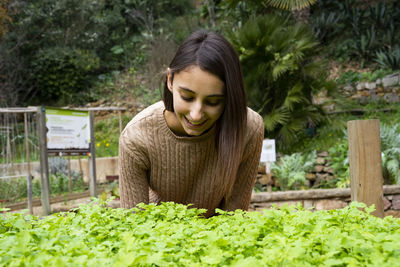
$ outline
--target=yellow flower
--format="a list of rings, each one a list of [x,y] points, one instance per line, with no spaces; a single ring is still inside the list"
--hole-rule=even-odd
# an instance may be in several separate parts
[[[107,148],[109,145],[109,143],[106,143]]]
[[[100,143],[97,143],[97,147],[101,146],[100,145]]]

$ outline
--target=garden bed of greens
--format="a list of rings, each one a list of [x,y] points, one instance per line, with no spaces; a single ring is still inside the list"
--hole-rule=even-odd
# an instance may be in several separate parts
[[[55,214],[42,218],[16,213],[8,213],[0,214],[0,265],[5,266],[242,266],[364,266],[394,266],[400,262],[400,220],[389,216],[382,219],[369,214],[373,208],[356,202],[341,210],[321,211],[312,212],[304,209],[300,206],[266,210],[262,213],[241,211],[227,212],[218,210],[218,215],[207,219],[202,216],[204,210],[192,208],[180,204],[168,203],[144,205],[130,210],[109,208],[103,203],[93,202],[71,212]]]

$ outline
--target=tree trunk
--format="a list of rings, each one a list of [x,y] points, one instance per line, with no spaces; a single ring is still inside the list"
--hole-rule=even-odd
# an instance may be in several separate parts
[[[309,24],[310,11],[310,7],[307,7],[300,10],[296,10],[292,11],[293,16],[295,19],[297,23],[302,23]]]

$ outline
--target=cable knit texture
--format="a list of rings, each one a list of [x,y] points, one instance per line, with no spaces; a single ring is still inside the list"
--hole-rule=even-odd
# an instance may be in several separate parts
[[[226,194],[223,188],[231,188],[222,186],[222,181],[215,176],[221,166],[217,166],[217,154],[214,141],[215,127],[203,135],[195,137],[184,137],[175,135],[169,128],[164,118],[163,113],[165,109],[164,104],[160,101],[150,106],[135,116],[128,124],[121,134],[119,144],[119,163],[121,208],[131,208],[140,202],[147,203],[152,202],[157,203],[171,201],[184,204],[193,204],[194,207],[207,209],[206,217],[215,214],[215,208],[230,210],[240,209],[247,210],[249,206],[252,190],[255,182],[261,150],[264,131],[263,122],[260,115],[248,108],[247,125],[243,152],[237,176],[230,179],[233,189],[228,201],[222,201]]]

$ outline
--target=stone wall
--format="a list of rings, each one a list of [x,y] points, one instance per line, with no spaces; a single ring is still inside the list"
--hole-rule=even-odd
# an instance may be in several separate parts
[[[351,193],[349,188],[345,189],[325,189],[303,190],[293,191],[275,192],[267,193],[269,192],[253,193],[251,200],[250,210],[260,211],[269,208],[274,204],[279,207],[284,204],[293,205],[300,203],[306,208],[310,208],[314,210],[323,210],[338,209],[346,207],[351,202]],[[388,185],[383,187],[383,196],[385,216],[391,215],[395,217],[400,217],[400,185]]]
[[[326,151],[322,151],[317,154],[316,164],[314,167],[313,171],[306,174],[306,182],[305,186],[309,188],[318,186],[322,183],[328,182],[335,178],[334,175],[334,169],[329,166],[329,153]],[[279,183],[273,173],[269,174],[266,174],[266,169],[264,166],[260,166],[258,172],[256,183],[261,187],[268,190],[267,188],[273,186],[278,187]]]
[[[379,79],[374,82],[360,82],[354,85],[346,85],[342,88],[343,94],[353,99],[357,100],[361,103],[367,103],[370,101],[384,100],[388,103],[395,103],[400,101],[400,73],[396,73],[387,76],[382,79]]]

